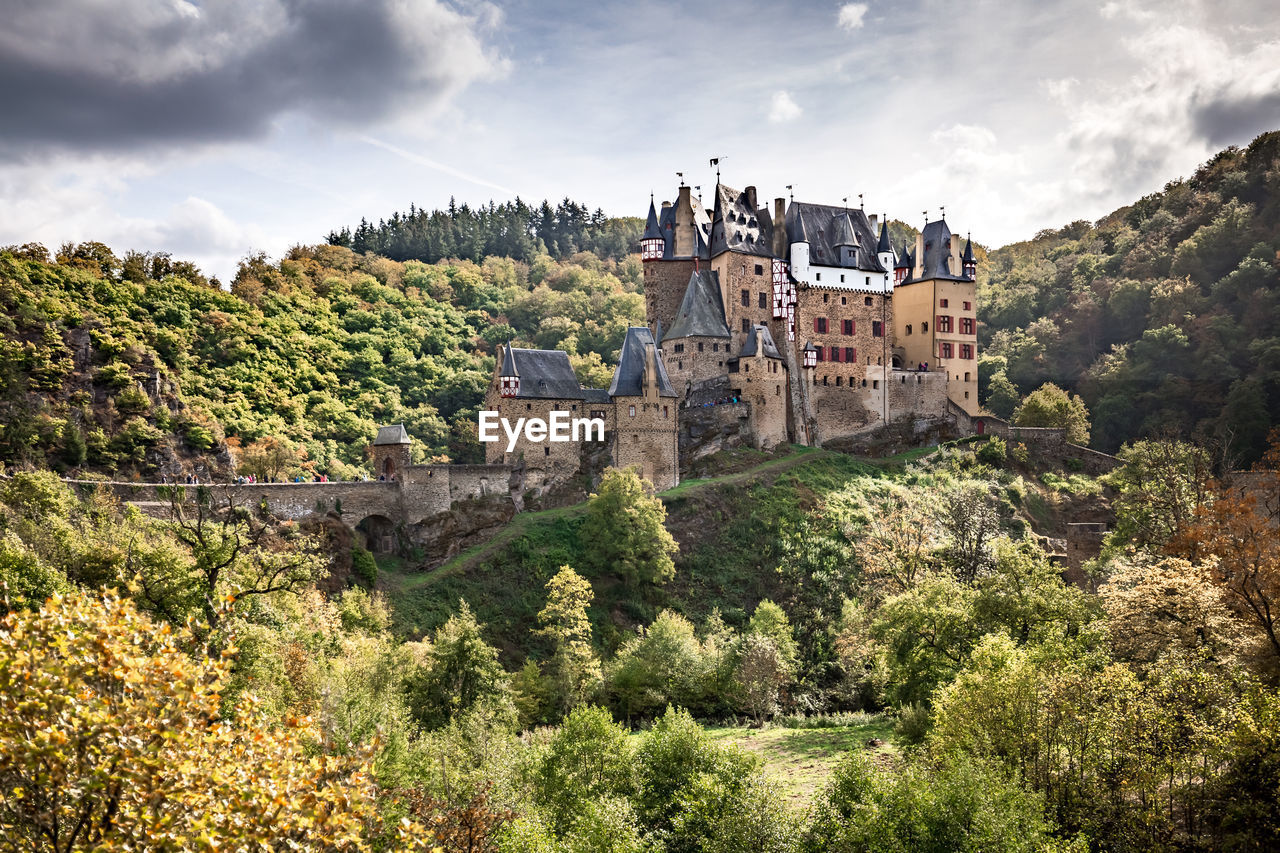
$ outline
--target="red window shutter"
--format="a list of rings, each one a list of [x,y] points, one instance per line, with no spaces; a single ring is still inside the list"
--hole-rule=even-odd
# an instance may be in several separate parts
[[[820,318],[814,317],[814,333],[820,332],[819,331]]]

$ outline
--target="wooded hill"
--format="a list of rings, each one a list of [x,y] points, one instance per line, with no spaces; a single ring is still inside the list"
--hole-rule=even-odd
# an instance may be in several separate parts
[[[1247,149],[1227,148],[1186,179],[1180,179],[1092,224],[1082,220],[991,252],[979,275],[982,399],[995,413],[1008,416],[1021,397],[1048,380],[1081,395],[1093,416],[1093,446],[1111,452],[1130,439],[1170,431],[1219,443],[1229,460],[1246,464],[1260,457],[1271,425],[1280,420],[1280,131],[1260,135]]]
[[[189,265],[134,251],[121,260],[100,242],[64,246],[52,260],[41,245],[0,250],[0,463],[109,472],[123,476],[198,466],[226,475],[232,460],[224,443],[279,457],[284,472],[355,476],[363,465],[363,452],[379,424],[403,422],[416,440],[417,459],[446,454],[456,461],[478,461],[475,412],[492,371],[494,346],[511,338],[524,345],[567,350],[583,383],[606,388],[627,326],[644,322],[639,259],[607,261],[583,252],[559,262],[542,253],[528,263],[490,256],[481,262],[402,263],[336,246],[296,247],[275,264],[258,255],[244,260],[228,293]]]

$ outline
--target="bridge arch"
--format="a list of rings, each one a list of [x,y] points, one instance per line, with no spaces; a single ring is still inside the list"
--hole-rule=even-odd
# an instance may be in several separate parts
[[[375,553],[390,553],[396,551],[396,526],[394,521],[386,516],[376,513],[371,513],[363,518],[355,525],[355,529],[362,539],[364,547]]]

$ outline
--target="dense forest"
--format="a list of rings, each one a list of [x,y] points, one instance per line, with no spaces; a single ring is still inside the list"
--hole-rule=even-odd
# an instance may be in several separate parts
[[[269,449],[286,458],[285,471],[348,478],[363,470],[365,448],[379,424],[405,422],[420,458],[476,459],[475,412],[494,366],[494,346],[509,339],[531,346],[566,349],[583,383],[606,388],[627,326],[644,322],[640,264],[633,255],[615,263],[584,252],[558,262],[541,253],[529,263],[489,256],[481,262],[402,263],[336,246],[297,247],[275,264],[258,255],[244,260],[228,292],[169,257],[131,253],[121,260],[100,243],[63,246],[54,260],[38,245],[0,251],[0,463],[150,476],[202,468],[207,474],[231,472],[231,451]]]
[[[1261,456],[1270,426],[1280,420],[1280,131],[1262,135],[1245,149],[1227,148],[1186,179],[1169,182],[1164,189],[1092,223],[1080,221],[992,251],[979,276],[982,399],[995,413],[1008,417],[1022,397],[1047,380],[1080,395],[1092,415],[1094,446],[1113,453],[1126,440],[1169,432],[1216,444],[1231,464],[1247,464]]]
[[[364,220],[353,230],[345,227],[328,234],[327,243],[348,248],[359,254],[371,253],[400,261],[415,260],[431,263],[444,259],[459,258],[480,262],[489,255],[531,263],[542,253],[563,261],[584,250],[604,259],[619,261],[636,252],[644,221],[638,217],[607,217],[600,208],[591,213],[587,207],[566,198],[553,208],[546,200],[534,208],[517,198],[513,201],[472,208],[466,204],[458,205],[451,199],[448,209],[427,211],[411,206],[407,213],[396,212],[375,226]]]

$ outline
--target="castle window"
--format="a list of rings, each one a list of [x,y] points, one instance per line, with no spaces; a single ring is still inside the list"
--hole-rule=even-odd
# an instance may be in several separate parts
[[[949,302],[947,298],[943,298],[939,300],[939,304],[941,308],[945,308],[949,307]]]
[[[973,359],[974,355],[973,346],[970,344],[960,344],[960,357],[963,359]]]
[[[965,383],[970,381],[971,373],[969,372],[965,372],[964,375],[964,379]]]
[[[746,333],[750,331],[750,320],[747,318],[743,318],[741,322],[742,324],[742,332]]]
[[[544,456],[549,456],[550,454],[550,449],[549,445],[544,447]]]
[[[905,335],[909,335],[913,334],[912,324],[907,324],[905,328]]]
[[[837,387],[841,387],[843,384],[843,377],[841,376],[837,376],[836,381],[836,383]]]
[[[847,298],[843,296],[841,298],[841,304],[846,306],[847,302]]]
[[[873,301],[871,296],[865,296],[864,299],[864,306],[871,306]]]
[[[849,319],[842,320],[842,330],[844,335],[849,336],[855,334],[855,325],[853,320]]]
[[[743,372],[749,372],[749,363],[743,363],[742,368]]]
[[[840,348],[836,347],[830,347],[830,360],[834,362],[841,362],[841,352]]]
[[[636,407],[632,404],[629,408],[629,417],[635,417],[636,413]]]
[[[866,386],[867,388],[867,381],[864,377],[861,382],[861,386],[865,388]]]
[[[820,333],[826,333],[828,330],[828,325],[827,318],[823,317],[819,317],[814,320],[815,326],[815,332]]]
[[[591,418],[605,419],[605,414],[604,410],[592,410],[590,414]]]
[[[780,396],[780,394],[781,386],[775,386],[775,396]]]
[[[936,330],[940,333],[951,333],[953,330],[953,318],[948,315],[938,315],[936,319]]]
[[[673,353],[680,354],[684,352],[684,343],[675,344],[673,348]]]
[[[755,264],[754,271],[756,275],[762,275],[764,270],[762,264]]]
[[[872,321],[872,329],[873,337],[882,337],[884,333],[882,321]]]
[[[823,296],[823,303],[827,303],[829,299],[829,294],[824,293]]]
[[[856,348],[850,347],[846,347],[844,350],[844,358],[845,362],[856,363]]]
[[[971,302],[967,301],[963,301],[963,310],[972,310],[971,306]]]
[[[677,364],[678,368],[678,370],[682,370],[683,368],[683,362],[678,360]]]
[[[767,308],[767,294],[764,292],[760,292],[758,295],[758,307],[762,309]]]
[[[962,317],[960,320],[960,334],[974,334],[974,318]]]
[[[816,357],[818,362],[822,362],[826,360],[825,355],[826,355],[826,351],[824,347],[816,347]]]
[[[970,392],[966,390],[964,394],[965,399],[969,399],[970,395]]]
[[[750,302],[749,297],[749,291],[744,288],[741,292],[741,305],[744,307],[749,307]]]
[[[531,410],[532,407],[531,404],[526,404],[526,408],[527,410]]]
[[[823,385],[826,386],[828,385],[828,376],[824,374],[823,379]]]
[[[870,286],[870,277],[866,275],[865,280],[865,286]]]
[[[669,407],[665,405],[663,407],[663,415],[664,419],[668,418],[669,411]]]
[[[952,343],[948,342],[943,342],[939,344],[939,358],[949,359],[954,357],[954,348]]]
[[[926,320],[921,323],[921,328],[922,334],[928,332],[928,324]]]
[[[699,342],[698,345],[698,351],[700,352],[704,351],[704,342]]]
[[[845,281],[845,277],[843,273],[842,275],[841,273],[840,278],[841,283],[844,283]]]
[[[577,407],[575,403],[574,405],[571,406],[571,410],[574,411],[576,411]]]
[[[872,388],[874,389],[878,389],[879,387],[879,380],[873,380],[872,383]]]

